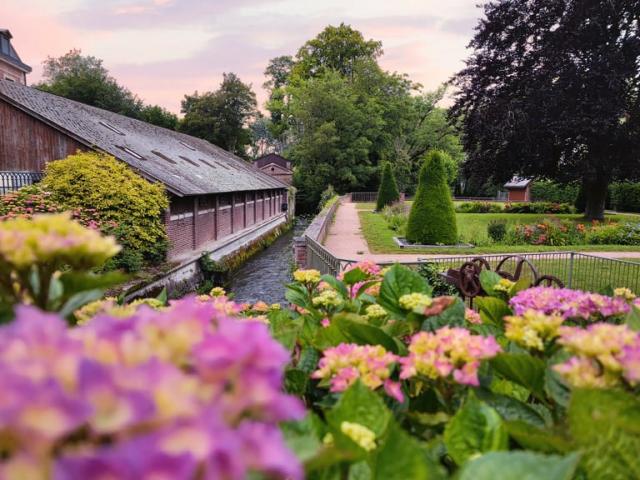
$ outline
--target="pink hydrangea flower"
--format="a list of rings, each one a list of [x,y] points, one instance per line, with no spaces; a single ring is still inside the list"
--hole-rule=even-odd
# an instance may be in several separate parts
[[[573,356],[567,361],[554,367],[556,371],[562,375],[568,383],[576,387],[604,388],[617,386],[624,380],[631,385],[636,385],[640,379],[640,334],[631,330],[625,325],[616,325],[605,323],[590,324],[587,328],[573,327],[561,327],[558,342]]]
[[[359,378],[365,385],[372,389],[376,389],[384,385],[391,375],[392,368],[399,358],[392,353],[386,351],[381,345],[360,345],[343,343],[335,347],[325,350],[319,364],[319,369],[312,373],[312,378],[320,379],[328,383],[332,392],[340,392],[345,390]],[[386,389],[391,389],[394,398],[398,398],[400,391],[394,386],[388,384]]]
[[[516,315],[522,315],[528,310],[534,310],[548,315],[557,314],[561,315],[565,318],[580,318],[586,320],[596,317],[607,317],[625,314],[631,310],[629,304],[621,297],[609,297],[599,294],[563,288],[543,287],[534,287],[518,293],[509,301]]]
[[[53,477],[60,480],[112,478],[166,478],[192,480],[196,471],[204,478],[245,479],[253,471],[267,477],[302,479],[302,467],[286,445],[278,426],[278,422],[302,418],[305,409],[298,399],[283,393],[284,368],[289,361],[289,353],[271,337],[266,326],[257,322],[242,322],[230,317],[216,303],[187,298],[173,303],[161,312],[142,305],[127,319],[98,315],[85,325],[72,329],[59,316],[43,313],[32,307],[17,307],[15,322],[0,328],[0,429],[15,440],[15,447],[0,464],[0,477],[4,478],[7,468],[18,468],[34,479],[40,465],[50,465]],[[100,441],[106,434],[111,440],[108,444]],[[63,440],[74,437],[73,445]]]
[[[434,332],[419,332],[412,337],[409,346],[409,356],[399,359],[402,366],[400,377],[406,379],[418,376],[422,376],[432,379],[452,377],[457,383],[475,386],[479,385],[477,373],[481,360],[492,358],[502,350],[494,338],[490,336],[486,337],[471,334],[467,329],[459,328],[444,327]]]

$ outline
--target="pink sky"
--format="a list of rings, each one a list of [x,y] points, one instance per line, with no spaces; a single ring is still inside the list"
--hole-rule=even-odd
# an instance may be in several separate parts
[[[28,79],[31,83],[39,81],[42,61],[48,56],[60,56],[74,47],[103,59],[106,66],[117,80],[149,103],[159,104],[178,114],[183,94],[217,89],[224,72],[235,72],[244,81],[252,84],[261,105],[265,98],[263,72],[269,59],[279,55],[294,54],[305,41],[317,35],[326,25],[344,22],[363,32],[365,37],[383,41],[384,53],[380,61],[385,69],[406,73],[429,89],[433,89],[462,67],[468,52],[466,48],[481,12],[476,6],[478,0],[326,0],[322,1],[296,0],[0,0],[0,28],[9,28],[14,36],[14,46],[23,60],[35,69]]]

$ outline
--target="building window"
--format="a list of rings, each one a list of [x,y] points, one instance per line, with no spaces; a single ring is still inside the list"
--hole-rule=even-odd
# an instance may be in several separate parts
[[[99,124],[112,131],[113,132],[124,136],[125,134],[116,127],[113,125],[107,122],[100,121]]]
[[[177,162],[160,152],[155,150],[153,150],[150,152],[162,159],[172,164],[177,164]]]
[[[137,159],[142,160],[146,160],[146,159],[134,151],[124,146],[116,145],[116,147],[120,149],[126,153]]]

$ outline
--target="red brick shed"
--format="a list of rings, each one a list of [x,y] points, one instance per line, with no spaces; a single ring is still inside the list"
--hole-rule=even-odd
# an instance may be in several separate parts
[[[513,177],[511,181],[507,182],[504,187],[507,191],[507,200],[511,202],[527,202],[531,201],[531,191],[532,179],[525,179],[517,177]]]
[[[254,165],[269,175],[274,177],[288,184],[292,183],[293,172],[291,162],[277,153],[270,153],[255,160]]]
[[[62,158],[79,150],[94,150],[108,153],[129,165],[142,176],[153,182],[161,182],[169,193],[170,207],[164,216],[171,245],[168,257],[178,259],[205,249],[211,243],[271,221],[283,215],[283,204],[288,204],[288,186],[238,157],[206,141],[40,91],[17,83],[0,79],[0,187],[4,177],[32,174],[36,178],[47,162]]]

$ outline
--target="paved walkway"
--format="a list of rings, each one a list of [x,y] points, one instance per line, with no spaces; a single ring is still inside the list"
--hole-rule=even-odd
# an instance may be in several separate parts
[[[358,211],[355,203],[345,201],[338,207],[334,221],[330,227],[327,237],[324,243],[325,247],[336,257],[343,259],[350,259],[354,260],[369,259],[379,262],[392,262],[396,261],[407,262],[412,262],[422,258],[456,256],[460,255],[444,255],[420,253],[416,254],[402,254],[398,253],[386,254],[372,254],[362,234]],[[589,251],[583,253],[612,258],[640,258],[640,248],[638,251],[604,252]]]

